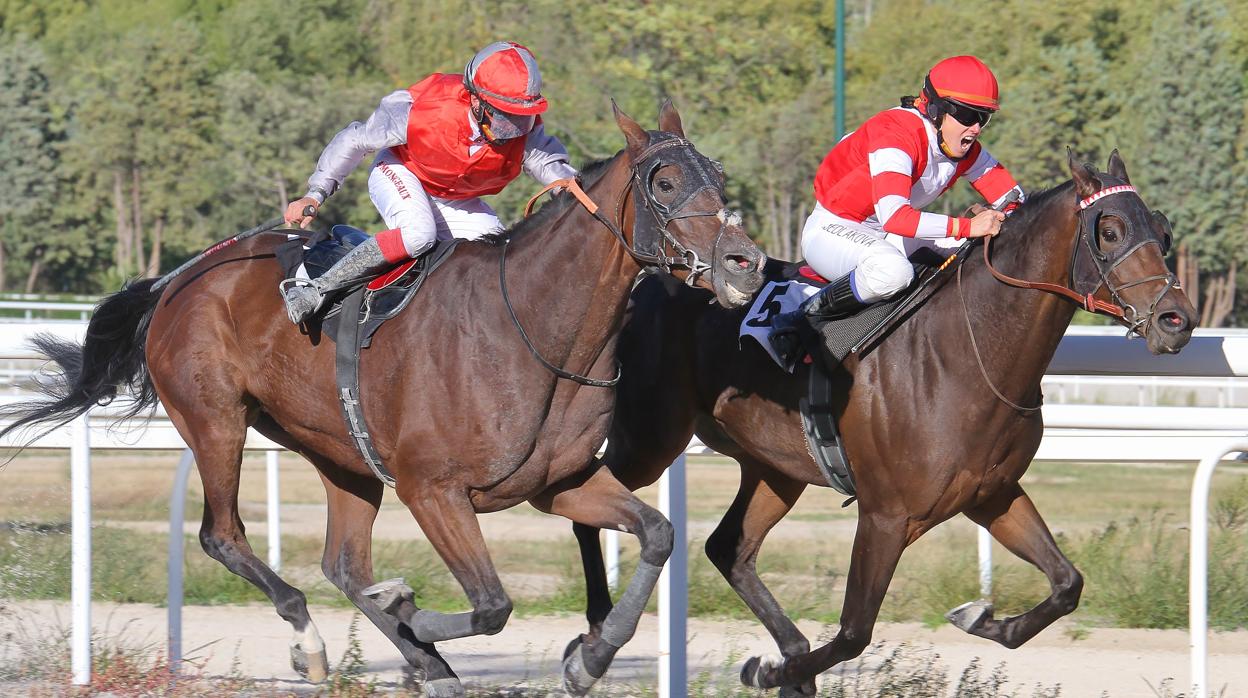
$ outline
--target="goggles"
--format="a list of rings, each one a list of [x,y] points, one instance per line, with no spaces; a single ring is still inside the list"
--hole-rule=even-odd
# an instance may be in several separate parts
[[[483,115],[484,117],[481,121],[481,127],[484,137],[493,142],[501,142],[527,135],[534,127],[537,115],[522,115],[510,114],[494,109],[482,100]]]
[[[977,124],[985,128],[992,118],[993,112],[989,110],[974,107],[945,98],[945,112],[961,124],[968,127]]]

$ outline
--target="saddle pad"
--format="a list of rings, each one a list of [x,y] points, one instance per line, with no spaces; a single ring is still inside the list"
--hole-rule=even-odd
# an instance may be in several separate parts
[[[796,265],[786,265],[786,268],[777,272],[778,279],[768,281],[756,296],[740,326],[739,343],[747,336],[759,343],[776,364],[783,367],[782,363],[772,347],[769,337],[773,331],[772,321],[779,314],[796,310],[804,300],[818,292],[821,287],[805,282]],[[938,271],[925,263],[914,263],[915,279],[911,286],[891,299],[870,305],[854,315],[844,318],[818,323],[817,330],[828,355],[837,363],[843,361],[853,347],[884,320],[897,306],[914,301],[913,306],[917,308],[932,294],[926,292],[921,299],[913,298],[928,275]],[[887,334],[889,328],[882,328],[875,341]],[[893,324],[901,320],[900,315]]]

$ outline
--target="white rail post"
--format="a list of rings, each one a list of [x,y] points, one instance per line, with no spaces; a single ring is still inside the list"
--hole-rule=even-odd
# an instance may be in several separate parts
[[[671,557],[664,567],[659,580],[659,698],[674,698],[687,695],[687,668],[686,659],[688,595],[687,517],[686,480],[686,456],[682,453],[660,479],[659,494],[659,506],[662,513],[671,521],[674,531],[674,542]]]
[[[268,549],[268,564],[273,571],[280,572],[281,568],[280,500],[279,479],[279,453],[274,450],[266,451],[267,491]]]
[[[72,628],[71,633],[71,651],[72,681],[74,685],[89,685],[91,681],[91,597],[91,511],[90,432],[88,411],[71,422],[71,546],[72,550],[71,597]]]
[[[1248,452],[1248,440],[1241,439],[1227,444],[1224,448],[1202,460],[1197,468],[1191,493],[1189,591],[1189,607],[1191,684],[1194,698],[1206,698],[1208,694],[1207,635],[1208,498],[1213,473],[1220,461],[1229,453]]]
[[[992,536],[986,528],[978,526],[978,550],[980,593],[982,599],[991,599],[992,593]]]
[[[174,484],[170,498],[170,520],[168,540],[167,587],[167,645],[168,659],[172,673],[178,673],[182,656],[182,610],[184,598],[183,570],[184,550],[184,519],[185,497],[190,469],[194,462],[194,454],[188,447],[183,453],[176,471]]]
[[[604,529],[605,543],[605,564],[608,587],[613,592],[618,589],[620,540],[619,531],[612,529]]]

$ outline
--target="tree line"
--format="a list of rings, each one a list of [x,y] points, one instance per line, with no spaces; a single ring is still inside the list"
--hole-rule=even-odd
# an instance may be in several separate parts
[[[97,293],[114,290],[128,278],[165,272],[212,242],[278,214],[286,201],[301,194],[319,152],[338,129],[369,114],[383,95],[436,71],[458,72],[476,49],[500,37],[526,43],[539,58],[551,107],[544,121],[569,147],[575,164],[610,156],[623,144],[610,116],[610,98],[644,124],[653,123],[660,99],[673,97],[698,148],[725,164],[733,206],[743,210],[750,232],[772,256],[799,257],[798,234],[813,203],[813,172],[840,134],[834,132],[834,2],[802,0],[567,3],[560,0],[246,0],[0,0],[0,291]],[[1248,296],[1236,277],[1246,255],[1244,215],[1248,141],[1248,3],[1217,0],[984,0],[847,0],[847,128],[917,92],[926,69],[945,56],[971,52],[988,62],[1001,82],[1003,107],[982,140],[1030,191],[1067,180],[1066,149],[1102,167],[1112,147],[1119,147],[1144,198],[1175,222],[1175,265],[1206,326],[1248,322]],[[323,219],[376,231],[381,222],[368,200],[362,166],[325,208]],[[518,217],[520,204],[535,188],[520,182],[493,201],[506,220]],[[937,210],[955,212],[974,200],[973,191],[960,184]]]

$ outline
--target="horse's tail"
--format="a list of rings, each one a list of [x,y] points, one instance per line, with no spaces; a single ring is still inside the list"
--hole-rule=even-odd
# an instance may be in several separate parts
[[[0,407],[0,420],[12,422],[0,431],[0,440],[14,432],[22,432],[25,445],[80,416],[93,406],[109,404],[123,391],[134,401],[119,414],[118,421],[134,417],[154,406],[158,399],[147,367],[145,349],[149,325],[161,294],[151,292],[156,278],[136,280],[100,302],[89,322],[84,343],[80,344],[47,334],[36,335],[32,340],[33,347],[48,357],[61,369],[38,381],[38,391],[48,398]]]

